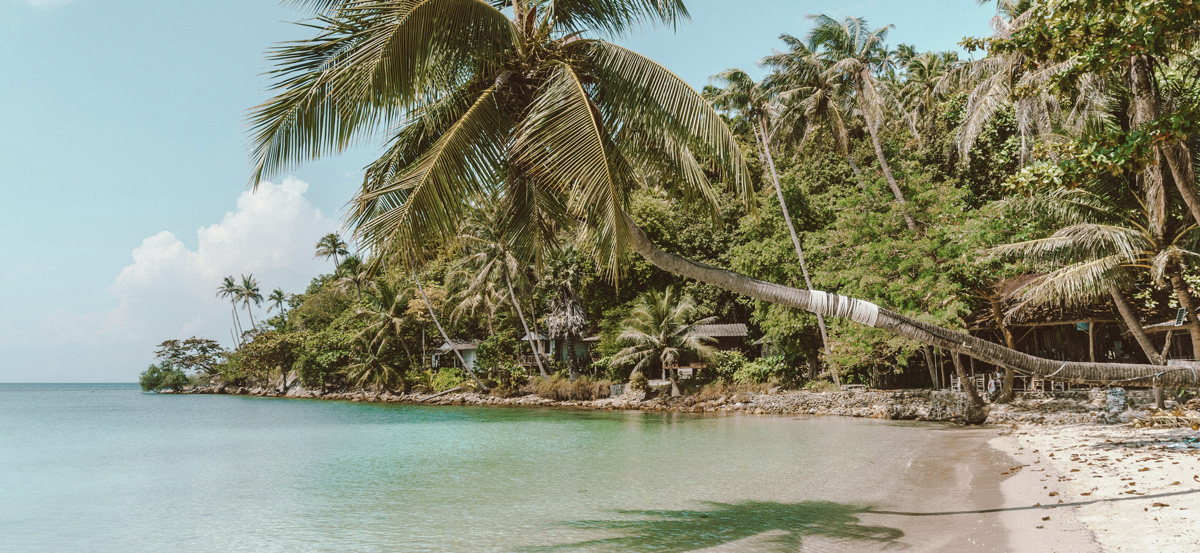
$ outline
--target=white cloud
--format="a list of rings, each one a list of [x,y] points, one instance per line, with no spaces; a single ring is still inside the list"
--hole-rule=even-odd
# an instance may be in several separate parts
[[[216,298],[216,289],[225,275],[253,274],[264,296],[277,287],[289,293],[302,292],[311,278],[332,268],[328,261],[313,258],[314,246],[322,235],[339,230],[337,222],[323,215],[304,195],[309,184],[289,177],[279,184],[263,183],[256,192],[246,191],[239,196],[235,210],[227,213],[220,222],[197,230],[197,249],[189,249],[179,238],[166,230],[144,239],[132,252],[133,263],[123,268],[109,287],[118,304],[110,310],[86,313],[59,312],[50,314],[30,334],[27,344],[42,342],[45,346],[95,348],[107,357],[120,350],[124,359],[92,359],[102,365],[129,367],[123,370],[127,382],[152,355],[154,345],[163,340],[197,335],[230,343],[231,314],[229,301]],[[257,319],[263,316],[265,305],[254,312]]]

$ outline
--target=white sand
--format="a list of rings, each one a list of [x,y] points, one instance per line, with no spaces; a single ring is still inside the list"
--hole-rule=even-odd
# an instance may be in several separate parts
[[[1022,465],[1017,471],[1025,475],[1019,489],[1011,492],[1055,508],[1032,511],[1051,518],[1045,524],[1064,524],[1069,531],[1073,520],[1082,523],[1105,551],[1200,552],[1200,447],[1181,447],[1184,439],[1200,435],[1189,429],[1137,429],[1127,425],[1111,426],[1086,424],[1063,426],[1026,425],[1005,432],[993,442],[993,446],[1008,452]],[[1072,551],[1068,543],[1075,543],[1082,552],[1090,549],[1079,542],[1085,538],[1072,530],[1063,535],[1059,528],[1041,524],[1044,528],[1016,529],[1021,550],[1043,543],[1044,550]]]

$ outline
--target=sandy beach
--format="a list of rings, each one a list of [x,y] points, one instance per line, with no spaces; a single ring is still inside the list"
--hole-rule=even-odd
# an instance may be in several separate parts
[[[990,442],[992,446],[1008,453],[1016,462],[1010,470],[1016,475],[1005,484],[1006,503],[1029,505],[1038,516],[1014,528],[1016,551],[1092,551],[1119,552],[1200,551],[1200,525],[1196,525],[1200,507],[1200,444],[1186,442],[1198,433],[1189,429],[1135,428],[1129,425],[1074,425],[1013,425]],[[1078,530],[1080,523],[1094,539],[1094,546],[1083,542],[1086,536]]]

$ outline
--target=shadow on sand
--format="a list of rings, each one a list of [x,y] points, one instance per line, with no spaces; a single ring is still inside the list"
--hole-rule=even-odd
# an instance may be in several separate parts
[[[715,547],[758,536],[757,548],[785,551],[796,551],[805,537],[818,536],[832,540],[873,542],[873,549],[892,545],[905,534],[897,528],[863,525],[857,515],[871,512],[871,508],[828,502],[781,503],[748,501],[734,504],[706,503],[706,510],[619,510],[614,512],[624,518],[609,520],[587,520],[560,523],[575,529],[613,533],[618,535],[570,543],[523,548],[525,552],[546,552],[575,550],[653,552],[675,553]]]

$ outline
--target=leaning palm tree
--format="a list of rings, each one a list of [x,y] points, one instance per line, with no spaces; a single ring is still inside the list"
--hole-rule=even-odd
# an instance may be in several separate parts
[[[573,225],[610,277],[619,278],[623,251],[632,250],[662,270],[760,300],[850,320],[937,347],[1038,376],[1091,384],[1127,378],[1126,385],[1145,385],[1158,377],[1166,386],[1192,386],[1190,373],[1145,365],[1064,362],[1031,356],[962,332],[931,325],[863,300],[760,281],[725,269],[698,263],[659,249],[625,211],[632,191],[647,186],[646,175],[683,197],[715,205],[705,166],[724,176],[748,206],[752,197],[740,151],[720,116],[676,75],[636,53],[586,35],[586,28],[615,33],[652,20],[672,24],[686,14],[680,0],[583,2],[514,0],[512,18],[489,3],[475,0],[430,0],[417,4],[364,0],[312,0],[321,14],[316,38],[287,44],[274,51],[278,94],[252,112],[254,182],[309,159],[339,150],[390,121],[398,124],[382,157],[368,167],[363,188],[353,201],[356,233],[380,259],[413,267],[436,246],[453,241],[465,213],[491,198],[505,207],[514,241],[543,245],[548,234],[562,230],[546,223],[551,215],[570,214],[558,221]]]
[[[252,329],[256,328],[251,309],[251,304],[256,306],[261,304],[263,297],[260,292],[257,280],[251,275],[241,275],[241,283],[236,286],[236,294],[237,300],[246,308],[251,323]]]
[[[322,237],[316,245],[314,258],[318,257],[326,259],[332,258],[335,265],[335,269],[341,265],[338,257],[348,255],[347,245],[337,233],[328,233]]]
[[[630,314],[622,323],[622,331],[617,339],[629,344],[613,356],[613,362],[622,365],[633,365],[631,381],[648,369],[656,365],[665,369],[677,363],[683,354],[692,354],[704,359],[709,359],[716,350],[710,343],[714,339],[697,335],[693,332],[695,325],[710,324],[716,317],[695,319],[696,304],[690,296],[681,296],[671,285],[662,291],[650,291],[643,295],[634,306]],[[673,371],[671,377],[673,395],[679,394]]]
[[[807,36],[808,48],[826,63],[826,74],[842,79],[852,89],[856,104],[862,116],[887,183],[901,209],[906,225],[910,231],[917,232],[918,228],[912,215],[908,212],[906,198],[896,182],[882,148],[879,132],[884,123],[885,102],[877,87],[876,71],[887,61],[887,52],[884,42],[891,25],[876,29],[870,29],[866,21],[860,18],[847,17],[839,21],[824,15],[812,15],[808,17],[816,22],[816,26]]]
[[[784,222],[794,247],[805,284],[809,290],[813,290],[810,276],[806,265],[804,253],[783,194],[771,149],[770,113],[775,102],[773,91],[756,82],[746,73],[739,69],[729,69],[711,78],[723,86],[712,95],[711,99],[715,107],[738,113],[743,117],[754,122],[756,129],[755,136],[760,155],[764,160],[780,206]],[[820,335],[826,354],[826,361],[832,364],[832,353],[829,343],[824,317],[818,313],[817,319]],[[830,370],[835,385],[840,386],[840,380],[836,370]]]
[[[221,285],[218,287],[217,296],[223,298],[229,299],[231,303],[234,326],[235,340],[235,345],[240,348],[242,332],[238,315],[238,310],[237,306],[239,298],[239,290],[238,285],[232,276],[232,274],[224,278]]]

